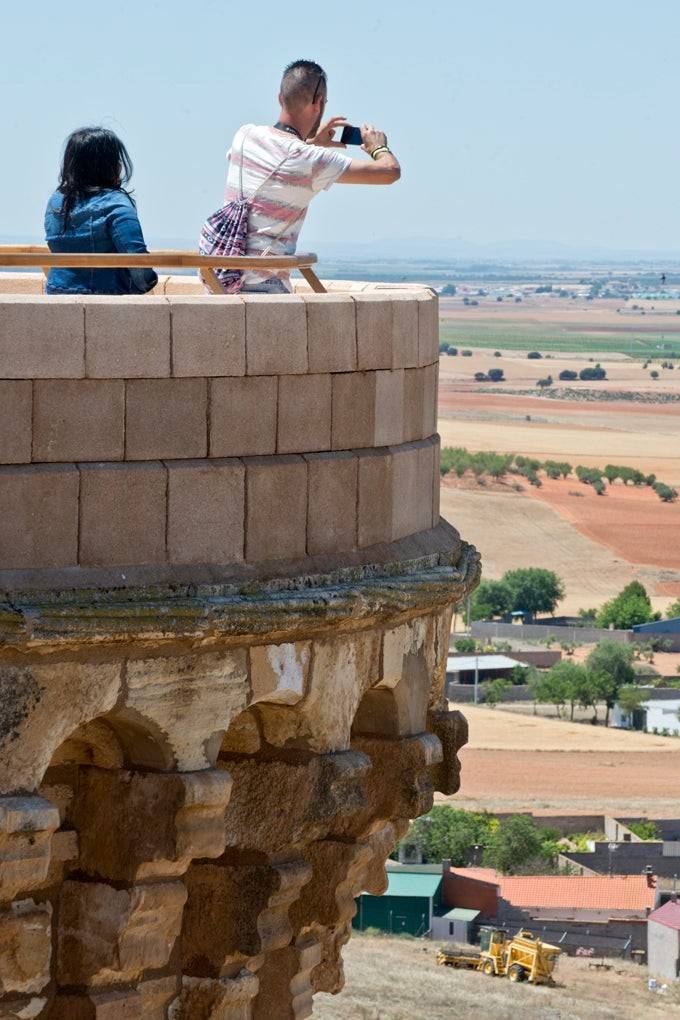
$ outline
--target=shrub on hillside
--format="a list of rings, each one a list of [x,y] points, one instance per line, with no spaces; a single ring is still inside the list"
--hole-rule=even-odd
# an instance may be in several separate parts
[[[559,380],[566,381],[570,381],[578,379],[578,373],[575,371],[566,369],[559,373]]]
[[[475,372],[474,377],[475,381],[480,382],[485,382],[490,380],[486,373],[482,372]]]
[[[446,352],[448,356],[457,356],[458,354],[458,349],[457,347],[449,346],[448,351]]]
[[[499,368],[492,368],[488,370],[488,379],[493,382],[497,382],[504,381],[504,371]]]
[[[652,487],[660,499],[665,502],[673,502],[677,501],[678,493],[676,489],[662,482],[655,482]]]
[[[467,349],[463,349],[461,352],[461,356],[467,357],[471,357],[473,352],[472,351],[472,350]]]
[[[541,359],[542,358],[542,354],[540,352],[536,351],[532,351],[527,353],[527,358],[533,360]]]
[[[606,379],[606,372],[599,363],[592,367],[586,367],[579,372],[579,379],[588,381],[591,380],[601,380]]]
[[[502,357],[502,352],[497,350],[498,351],[494,351],[494,357],[498,358]]]

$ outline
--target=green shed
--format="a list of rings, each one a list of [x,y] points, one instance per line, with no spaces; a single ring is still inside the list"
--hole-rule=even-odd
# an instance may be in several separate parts
[[[436,868],[436,873],[424,873],[422,866],[416,870],[411,870],[406,867],[388,871],[388,888],[382,896],[363,894],[357,897],[357,912],[352,922],[354,928],[362,931],[369,927],[392,933],[406,933],[417,936],[423,935],[432,928],[432,917],[441,906],[442,868]]]

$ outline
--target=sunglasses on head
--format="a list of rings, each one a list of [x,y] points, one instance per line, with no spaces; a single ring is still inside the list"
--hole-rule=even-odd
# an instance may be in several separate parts
[[[312,100],[312,104],[314,104],[318,97],[321,86],[326,83],[326,78],[323,72],[319,77],[313,95]]]

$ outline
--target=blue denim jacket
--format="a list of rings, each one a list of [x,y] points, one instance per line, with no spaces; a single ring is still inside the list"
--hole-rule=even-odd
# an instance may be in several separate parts
[[[51,251],[57,253],[143,253],[147,251],[136,210],[128,195],[121,190],[105,189],[75,203],[66,232],[62,230],[63,222],[60,213],[63,197],[57,190],[49,199],[45,215],[45,231],[47,243]],[[48,294],[144,294],[157,284],[157,276],[153,269],[94,269],[54,268],[49,271],[46,290]]]

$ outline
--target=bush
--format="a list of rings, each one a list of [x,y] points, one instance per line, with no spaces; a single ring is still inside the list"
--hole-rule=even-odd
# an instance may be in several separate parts
[[[599,363],[592,367],[586,367],[579,372],[579,380],[601,380],[606,379],[606,372]]]
[[[532,351],[527,353],[527,358],[533,360],[542,359],[542,355],[540,352],[536,351]]]
[[[475,639],[471,637],[458,638],[454,643],[454,648],[459,652],[465,654],[471,654],[476,652],[477,648],[477,644]]]
[[[494,357],[498,358],[502,357],[502,352],[500,351],[494,351]]]
[[[652,370],[650,373],[650,377],[653,379],[658,379],[659,377],[659,372],[656,370]]]
[[[504,381],[504,370],[497,368],[490,368],[487,373],[489,381],[496,382]]]
[[[467,349],[463,349],[461,352],[461,356],[466,357],[471,357],[473,352],[472,351],[472,350]]]
[[[553,385],[553,381],[552,376],[548,375],[548,376],[537,380],[537,386],[542,389],[547,388]]]
[[[592,486],[598,495],[602,495],[605,493],[606,489],[604,482],[600,479],[596,479],[592,484]]]
[[[458,354],[458,349],[455,347],[449,346],[447,353],[450,356],[457,356]]]
[[[673,502],[677,501],[678,493],[676,489],[661,482],[655,482],[652,487],[660,499],[665,502]]]
[[[650,599],[644,586],[639,581],[634,581],[624,587],[616,597],[604,603],[597,617],[597,626],[605,629],[612,626],[616,629],[626,630],[637,624],[649,623],[652,618],[652,608]]]
[[[559,380],[566,381],[570,381],[578,379],[578,372],[571,370],[564,370],[559,373]]]
[[[486,373],[480,371],[475,373],[474,376],[475,381],[480,382],[486,382],[490,380]]]
[[[503,700],[509,686],[508,682],[502,678],[497,678],[483,682],[481,686],[484,693],[484,697],[486,704],[493,708],[497,704]]]

